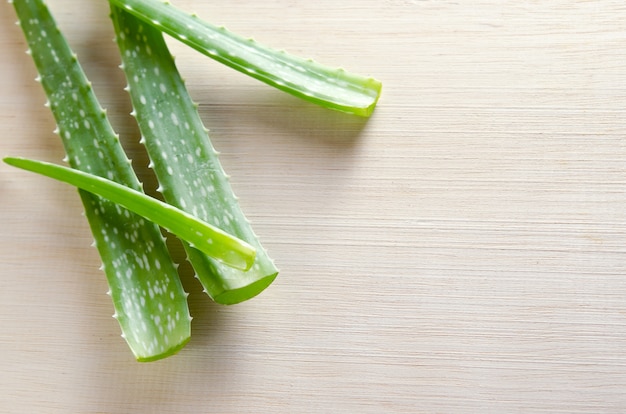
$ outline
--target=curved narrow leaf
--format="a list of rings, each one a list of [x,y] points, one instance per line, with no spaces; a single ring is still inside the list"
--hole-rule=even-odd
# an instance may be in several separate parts
[[[3,159],[9,165],[40,174],[75,186],[79,188],[107,199],[161,226],[204,253],[229,265],[239,269],[246,270],[253,264],[255,256],[255,249],[247,243],[230,235],[222,230],[198,219],[188,213],[168,204],[113,181],[70,168],[45,162],[22,158],[8,157]]]

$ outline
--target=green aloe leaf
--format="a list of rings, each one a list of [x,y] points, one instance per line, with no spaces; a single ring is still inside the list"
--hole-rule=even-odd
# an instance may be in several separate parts
[[[244,272],[225,265],[185,243],[188,258],[207,294],[219,303],[232,304],[246,300],[256,295],[268,286],[276,277],[278,270],[259,241],[241,209],[204,126],[166,45],[161,32],[120,8],[112,5],[112,15],[118,43],[133,105],[133,113],[137,119],[151,162],[159,182],[159,188],[166,201],[250,243],[258,251],[251,270]]]
[[[113,203],[85,191],[79,192],[109,286],[109,291],[122,334],[136,358],[141,361],[156,360],[175,353],[187,343],[190,337],[191,326],[186,294],[181,285],[176,266],[171,259],[159,228],[154,224]],[[73,168],[113,180],[133,190],[140,191],[141,186],[120,143],[94,93],[75,55],[70,48],[44,2],[40,0],[17,0],[12,2],[28,45],[30,54],[39,73],[38,78],[48,98],[48,105],[57,123],[56,131],[61,139],[67,154],[67,160]]]
[[[166,203],[108,179],[63,166],[24,158],[8,157],[3,159],[9,165],[43,175],[75,186],[81,189],[100,196],[121,206],[163,227],[205,254],[230,266],[243,270],[249,269],[254,262],[256,252],[254,248],[247,243],[236,238],[216,227],[198,219],[192,215]]]
[[[154,0],[109,0],[114,4],[202,53],[232,68],[286,92],[324,107],[367,117],[373,112],[380,95],[382,84],[377,80],[348,72],[340,68],[333,68],[277,50],[266,47],[251,39],[245,38],[231,32],[222,27],[215,26],[170,4],[170,1]]]

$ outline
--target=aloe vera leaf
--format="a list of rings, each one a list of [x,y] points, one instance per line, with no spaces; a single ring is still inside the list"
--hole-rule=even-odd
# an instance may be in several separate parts
[[[209,138],[208,131],[203,124],[194,103],[188,93],[168,49],[161,32],[117,6],[112,6],[112,15],[118,44],[122,58],[122,67],[126,75],[133,106],[133,113],[137,119],[148,154],[159,182],[159,189],[168,203],[191,212],[202,219],[248,242],[255,247],[257,254],[252,268],[245,273],[224,265],[184,243],[188,258],[207,294],[218,303],[229,304],[240,302],[255,296],[268,286],[277,276],[278,270],[259,241],[241,209]]]
[[[343,69],[324,66],[310,59],[305,59],[264,46],[251,39],[244,38],[221,27],[217,27],[162,0],[109,0],[114,4],[122,8],[155,27],[204,54],[241,72],[291,94],[324,107],[367,117],[373,112],[380,95],[382,84],[377,80],[348,72]]]
[[[88,192],[79,192],[94,239],[94,243],[102,259],[102,268],[106,276],[117,319],[125,339],[138,361],[156,360],[175,353],[187,343],[190,337],[191,326],[186,294],[183,289],[175,265],[170,257],[159,228],[154,224]],[[29,47],[29,52],[39,73],[38,77],[48,97],[48,104],[57,123],[57,131],[67,152],[67,161],[74,168],[112,179],[136,190],[140,190],[141,186],[124,152],[77,59],[56,24],[45,3],[40,0],[15,0],[13,4]]]
[[[43,175],[75,186],[81,189],[100,196],[121,206],[163,227],[205,254],[230,266],[243,270],[249,269],[254,262],[256,250],[247,243],[234,237],[220,229],[212,225],[200,220],[188,213],[154,198],[148,196],[143,193],[102,177],[94,175],[70,168],[41,161],[12,157],[7,157],[3,159],[9,165]]]

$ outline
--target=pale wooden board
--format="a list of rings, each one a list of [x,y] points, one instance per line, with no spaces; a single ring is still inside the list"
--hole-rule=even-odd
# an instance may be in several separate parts
[[[176,4],[261,42],[383,80],[384,92],[378,109],[368,122],[313,107],[240,75],[174,42],[169,42],[248,216],[282,271],[275,283],[258,298],[234,307],[216,306],[204,295],[186,267],[183,272],[194,318],[192,342],[175,357],[148,365],[135,362],[119,334],[102,272],[75,190],[40,177],[0,165],[1,222],[0,249],[0,412],[326,413],[625,412],[626,404],[626,6],[623,1],[410,1],[204,1],[178,0]],[[18,155],[60,162],[63,153],[34,70],[10,5],[0,5],[0,155]],[[132,120],[105,2],[54,0],[49,3],[111,116],[150,192],[155,188]]]

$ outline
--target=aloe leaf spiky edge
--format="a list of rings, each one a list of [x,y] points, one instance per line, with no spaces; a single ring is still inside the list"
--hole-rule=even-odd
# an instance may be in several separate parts
[[[360,76],[346,71],[340,68],[331,68],[315,62],[263,46],[251,39],[244,38],[221,27],[217,27],[172,5],[169,1],[157,0],[109,0],[114,4],[200,52],[232,68],[293,95],[327,108],[366,117],[372,114],[380,95],[382,84],[373,78]]]
[[[156,225],[86,191],[78,191],[102,262],[102,268],[106,276],[117,319],[127,344],[138,361],[152,361],[174,354],[188,342],[191,330],[187,296],[179,280],[176,266],[169,255],[164,239]],[[8,1],[14,6],[20,26],[28,43],[29,52],[38,71],[38,77],[48,98],[47,103],[57,123],[56,131],[62,140],[66,153],[66,158],[72,167],[117,181],[138,191],[141,186],[123,150],[78,61],[58,27],[46,4],[41,0]]]
[[[111,13],[122,60],[122,67],[125,72],[133,105],[133,113],[137,120],[142,134],[142,141],[146,147],[162,193],[166,201],[246,241],[255,247],[257,254],[252,268],[245,272],[228,267],[184,243],[188,258],[207,294],[218,303],[231,304],[249,299],[264,290],[277,276],[278,270],[259,241],[241,209],[219,160],[218,155],[211,143],[206,129],[176,67],[160,31],[142,21],[119,7],[112,5]]]

